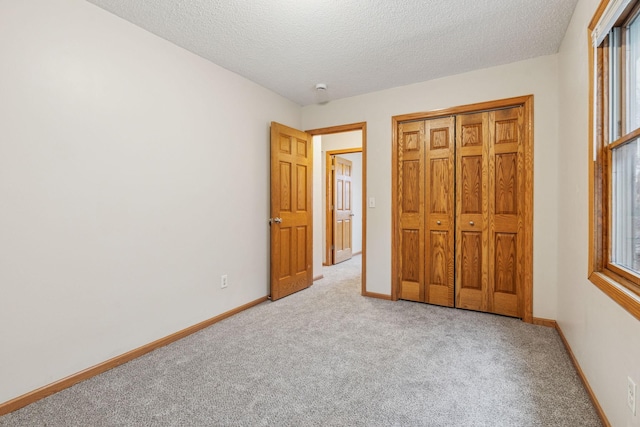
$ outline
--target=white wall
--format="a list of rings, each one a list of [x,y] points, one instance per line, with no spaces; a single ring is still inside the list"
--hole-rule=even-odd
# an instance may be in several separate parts
[[[558,55],[552,55],[501,66],[331,102],[325,105],[303,107],[303,128],[310,129],[367,121],[367,197],[376,197],[376,207],[367,209],[367,291],[390,295],[391,285],[391,172],[392,139],[391,116],[443,108],[530,94],[534,94],[534,308],[534,316],[555,319],[557,294],[557,207],[558,193],[557,189],[558,167],[557,153],[558,139]]]
[[[0,322],[0,403],[268,294],[269,124],[272,119],[300,129],[300,107],[253,83],[169,43],[82,0],[0,1]],[[229,274],[229,288],[220,290],[220,274]]]
[[[557,320],[611,424],[615,426],[640,426],[640,409],[634,418],[626,405],[626,376],[630,376],[640,385],[640,322],[623,309],[587,280],[588,268],[588,164],[591,154],[588,139],[588,45],[587,26],[598,5],[599,0],[580,0],[561,48],[559,57],[560,75],[560,106],[558,204],[559,227],[558,242],[559,248],[558,313]]]

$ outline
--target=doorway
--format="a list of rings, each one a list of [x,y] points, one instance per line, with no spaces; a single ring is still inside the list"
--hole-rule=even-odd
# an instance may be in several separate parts
[[[322,150],[325,154],[325,164],[323,178],[324,186],[323,210],[324,214],[323,225],[324,236],[323,243],[323,265],[328,266],[345,261],[362,252],[362,211],[359,205],[353,202],[362,198],[362,147],[331,150]],[[359,139],[361,135],[355,135]]]
[[[353,253],[361,253],[361,294],[366,296],[366,203],[366,123],[356,123],[339,126],[310,130],[306,131],[313,136],[314,163],[313,184],[313,209],[314,217],[320,220],[314,220],[314,251],[314,280],[318,280],[323,277],[321,273],[323,266],[332,265],[331,258],[327,258],[327,251],[331,246],[327,237],[327,223],[333,220],[327,221],[327,204],[327,168],[327,155],[338,154],[351,158],[356,167],[352,172],[358,189],[352,193],[354,219],[352,223],[354,228]]]

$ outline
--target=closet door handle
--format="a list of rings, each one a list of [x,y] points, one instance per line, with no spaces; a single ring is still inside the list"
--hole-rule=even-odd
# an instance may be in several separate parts
[[[437,221],[436,222],[437,225],[441,225],[441,221],[439,220]]]
[[[469,224],[469,225],[474,226],[474,221],[470,221]]]

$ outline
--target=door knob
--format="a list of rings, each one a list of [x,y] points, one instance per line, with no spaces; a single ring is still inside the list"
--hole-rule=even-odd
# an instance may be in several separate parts
[[[436,222],[437,225],[441,225],[441,221],[439,220],[437,221]]]
[[[350,215],[351,217],[355,216],[355,214],[351,213]]]
[[[472,226],[474,226],[474,221],[470,221],[469,224]]]
[[[277,217],[273,219],[274,222],[278,224],[282,223],[282,219],[283,218]]]

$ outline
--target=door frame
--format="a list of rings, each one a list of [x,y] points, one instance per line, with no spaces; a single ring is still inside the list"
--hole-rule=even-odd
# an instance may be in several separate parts
[[[305,131],[313,136],[320,135],[326,135],[360,130],[362,141],[361,147],[362,157],[362,234],[362,252],[361,281],[361,295],[366,296],[376,296],[378,295],[367,292],[366,287],[366,248],[367,212],[366,208],[367,188],[367,163],[366,159],[367,133],[367,122],[359,122],[350,124],[314,129]]]
[[[334,265],[333,254],[330,246],[333,244],[333,210],[330,208],[333,200],[333,171],[331,168],[331,157],[343,154],[362,153],[363,151],[361,147],[358,148],[338,149],[336,150],[326,151],[325,174],[325,196],[325,216],[326,220],[325,227],[325,259],[324,266],[329,266]],[[361,186],[364,187],[364,181]]]
[[[524,245],[527,249],[525,255],[525,265],[523,269],[523,322],[533,323],[533,178],[533,155],[533,95],[523,96],[429,111],[400,115],[392,117],[392,200],[397,201],[399,196],[398,191],[398,126],[400,122],[405,122],[430,119],[518,106],[523,106],[526,124],[523,137],[527,140],[529,149],[525,150],[525,186],[524,205],[529,208],[524,210]],[[394,302],[398,300],[400,291],[399,278],[400,261],[398,248],[399,238],[396,228],[399,219],[396,205],[392,203],[392,265],[391,298]]]

